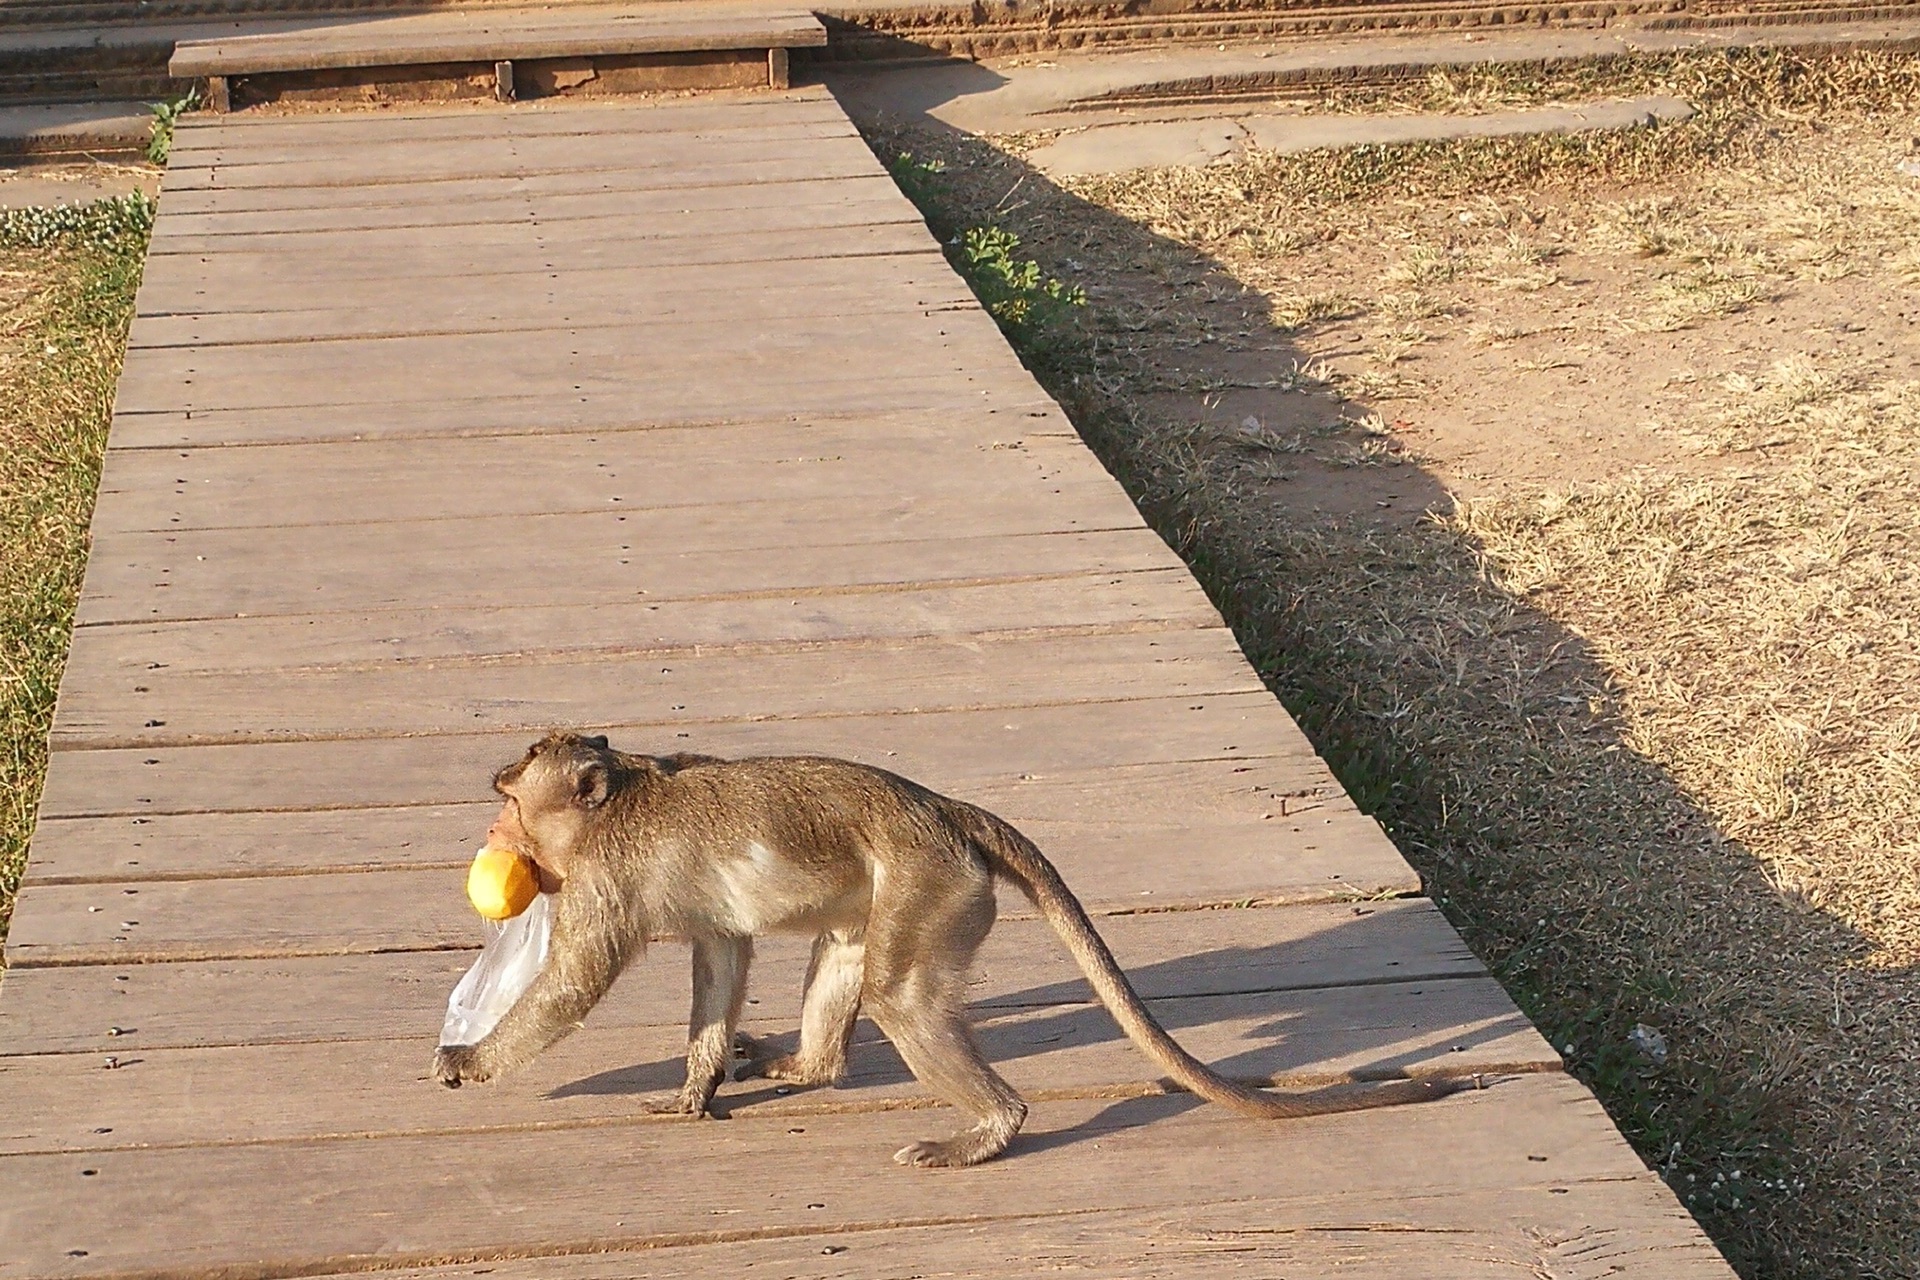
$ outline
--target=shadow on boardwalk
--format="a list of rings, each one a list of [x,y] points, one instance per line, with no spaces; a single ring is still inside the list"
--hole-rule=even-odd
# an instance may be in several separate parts
[[[1457,980],[1479,981],[1475,974],[1409,975],[1405,981],[1349,986],[1283,986],[1272,975],[1303,970],[1315,954],[1376,950],[1383,944],[1364,907],[1357,907],[1355,921],[1298,940],[1255,947],[1223,947],[1153,964],[1127,966],[1131,980],[1153,1003],[1155,1015],[1171,1032],[1214,1024],[1249,996],[1271,1005],[1274,991],[1293,992],[1299,1012],[1250,1022],[1239,1034],[1247,1047],[1212,1064],[1225,1074],[1246,1079],[1276,1080],[1329,1057],[1326,1044],[1291,1043],[1294,1023],[1306,1018],[1305,1006],[1338,1008],[1356,1003],[1354,992],[1389,986],[1416,1010],[1423,989]],[[974,1009],[975,1035],[984,1053],[1001,1066],[1069,1047],[1124,1041],[1124,1033],[1078,978],[1007,992]],[[1401,1078],[1417,1063],[1433,1063],[1435,1050],[1456,1052],[1496,1042],[1525,1028],[1517,1015],[1495,1016],[1470,1027],[1440,1026],[1409,1044],[1409,1013],[1368,1024],[1364,1016],[1335,1015],[1341,1057],[1360,1060],[1350,1074],[1360,1080]],[[683,1059],[677,1057],[619,1068],[559,1086],[550,1097],[631,1094],[678,1087]],[[906,1083],[912,1075],[877,1029],[863,1019],[856,1031],[853,1070],[864,1087]],[[773,1031],[767,1043],[791,1051],[797,1036],[798,993],[758,988],[761,1015]],[[736,1090],[725,1101],[737,1106],[757,1099]],[[1204,994],[1154,999],[1155,994],[1174,991]],[[1390,1045],[1396,1052],[1374,1057]]]
[[[1007,153],[919,118],[860,119],[856,119],[950,247],[964,228],[994,224],[1014,231],[1045,274],[1085,287],[1089,302],[1073,332],[1014,334],[1026,360],[1164,537],[1190,562],[1252,659],[1362,806],[1381,820],[1480,955],[1747,1275],[1861,1275],[1914,1247],[1910,1187],[1917,1154],[1899,1118],[1872,1114],[1871,1078],[1847,1044],[1878,1039],[1874,1018],[1900,1018],[1905,973],[1863,968],[1869,945],[1845,924],[1781,893],[1760,864],[1656,764],[1630,749],[1617,686],[1581,638],[1498,587],[1469,537],[1423,513],[1453,510],[1442,484],[1359,425],[1369,409],[1299,376],[1306,363],[1285,317],[1215,260],[1071,194]],[[1640,1027],[1658,1032],[1667,1052],[1650,1056]]]

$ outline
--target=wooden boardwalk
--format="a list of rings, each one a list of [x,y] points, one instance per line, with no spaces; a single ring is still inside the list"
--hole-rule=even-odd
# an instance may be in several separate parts
[[[127,357],[40,825],[0,988],[0,1276],[282,1277],[357,1272],[558,1280],[637,1276],[1244,1276],[1727,1278],[1725,1265],[1426,900],[1379,827],[1358,813],[1245,662],[1212,606],[1020,365],[830,97],[802,93],[538,110],[225,119],[180,130]],[[813,1092],[726,1085],[718,1123],[639,1116],[635,1097],[677,1084],[688,982],[683,951],[661,945],[575,1034],[522,1079],[449,1093],[424,1079],[446,997],[480,933],[461,891],[463,867],[491,815],[488,773],[549,724],[601,727],[629,749],[837,753],[885,765],[1005,813],[1051,852],[1168,1026],[1201,1056],[1244,1079],[1306,1085],[1409,1073],[1488,1073],[1495,1087],[1418,1108],[1284,1124],[1258,1124],[1159,1090],[1041,924],[1013,909],[985,950],[976,995],[983,1045],[1036,1106],[1009,1158],[970,1172],[905,1172],[888,1157],[905,1140],[951,1129],[869,1030],[845,1087]],[[797,1015],[803,943],[763,946],[749,1026],[788,1034]]]

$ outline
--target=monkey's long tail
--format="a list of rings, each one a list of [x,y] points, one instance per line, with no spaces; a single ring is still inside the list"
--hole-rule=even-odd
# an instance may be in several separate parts
[[[974,839],[996,873],[1017,885],[1056,931],[1101,1000],[1131,1040],[1183,1087],[1202,1098],[1256,1117],[1293,1118],[1399,1105],[1442,1097],[1466,1087],[1464,1082],[1449,1079],[1395,1081],[1380,1085],[1284,1093],[1261,1091],[1225,1078],[1191,1055],[1160,1026],[1133,988],[1082,907],[1048,859],[1030,840],[1002,819],[972,806],[959,805],[955,816]]]

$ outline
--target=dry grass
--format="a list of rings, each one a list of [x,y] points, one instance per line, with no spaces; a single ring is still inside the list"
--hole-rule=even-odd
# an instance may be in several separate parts
[[[13,215],[0,218],[0,937],[4,937],[33,825],[44,771],[47,737],[85,559],[87,533],[111,406],[145,242],[143,217],[127,215],[128,201],[90,217]]]
[[[1920,940],[1920,381],[1912,344],[1920,182],[1899,167],[1920,131],[1920,63],[1867,55],[1812,65],[1781,56],[1737,55],[1607,67],[1605,91],[1685,85],[1704,109],[1694,122],[1611,136],[1409,147],[1130,175],[1052,188],[1004,151],[952,136],[886,134],[875,145],[943,159],[942,180],[923,194],[937,231],[1004,220],[1043,268],[1083,286],[1090,301],[1073,335],[1028,358],[1160,529],[1188,556],[1257,662],[1363,806],[1381,817],[1475,946],[1748,1277],[1920,1276],[1920,999],[1911,988]],[[1488,77],[1420,107],[1591,96],[1598,72],[1572,81]],[[1008,216],[994,201],[1024,174],[1026,206]]]

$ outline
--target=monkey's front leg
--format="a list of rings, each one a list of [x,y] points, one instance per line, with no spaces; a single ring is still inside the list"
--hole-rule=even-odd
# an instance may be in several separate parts
[[[752,950],[751,937],[694,937],[692,944],[692,972],[693,994],[685,1083],[678,1096],[645,1103],[647,1111],[705,1115],[719,1084],[726,1078],[731,1060],[734,1033],[743,1009]]]
[[[647,932],[644,924],[625,913],[618,888],[584,872],[571,878],[557,894],[547,958],[541,970],[489,1034],[473,1045],[446,1046],[435,1051],[433,1077],[453,1089],[465,1081],[483,1082],[527,1064],[543,1050],[578,1026],[631,960],[645,950]]]

